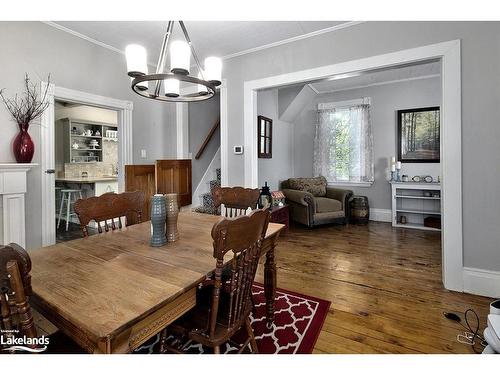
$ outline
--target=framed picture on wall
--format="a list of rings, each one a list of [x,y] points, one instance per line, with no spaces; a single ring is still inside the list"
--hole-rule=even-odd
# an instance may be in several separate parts
[[[258,158],[272,158],[272,119],[262,116],[258,116],[258,132],[257,136],[258,146]]]
[[[440,107],[428,107],[402,110],[397,111],[398,160],[402,162],[411,163],[440,163]]]

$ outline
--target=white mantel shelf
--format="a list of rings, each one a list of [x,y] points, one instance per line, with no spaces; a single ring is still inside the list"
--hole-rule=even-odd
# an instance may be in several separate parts
[[[34,167],[40,165],[36,163],[0,163],[0,170],[4,170],[2,169],[9,170],[14,170],[19,169],[24,170],[28,170]]]
[[[0,245],[4,245],[13,242],[18,244],[23,247],[26,247],[25,220],[25,194],[27,190],[27,180],[26,175],[29,170],[39,165],[35,163],[0,163]]]

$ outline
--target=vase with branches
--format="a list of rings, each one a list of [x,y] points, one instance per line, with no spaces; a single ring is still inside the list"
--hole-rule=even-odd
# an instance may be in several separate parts
[[[28,132],[29,127],[32,121],[38,119],[49,106],[47,99],[49,85],[48,83],[42,95],[42,90],[38,88],[38,85],[33,83],[26,73],[24,81],[24,92],[20,95],[17,94],[11,98],[4,97],[5,89],[0,89],[0,96],[5,106],[11,115],[12,119],[19,125],[19,132],[13,142],[13,153],[18,163],[30,163],[33,158],[35,148],[32,140]],[[50,74],[47,81],[50,82]]]

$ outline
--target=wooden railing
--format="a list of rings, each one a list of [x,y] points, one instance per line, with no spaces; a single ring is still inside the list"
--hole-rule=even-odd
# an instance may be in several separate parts
[[[212,127],[209,132],[203,143],[199,149],[195,157],[195,159],[199,159],[203,153],[208,144],[212,137],[215,132],[220,125],[220,118],[219,118]]]

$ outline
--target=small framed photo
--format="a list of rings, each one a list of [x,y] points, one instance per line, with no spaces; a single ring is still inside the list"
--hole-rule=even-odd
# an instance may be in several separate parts
[[[398,161],[409,163],[440,163],[440,107],[427,107],[413,109],[397,110]]]

